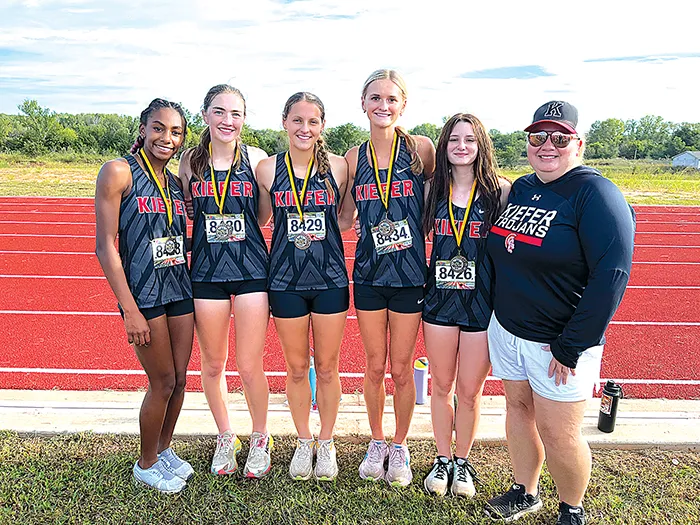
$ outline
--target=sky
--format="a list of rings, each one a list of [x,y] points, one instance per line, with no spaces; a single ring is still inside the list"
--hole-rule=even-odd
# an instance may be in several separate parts
[[[700,40],[698,32],[700,1],[559,0],[441,0],[389,2],[378,0],[151,0],[137,2],[95,0],[0,0],[0,113],[18,113],[17,105],[30,98],[57,112],[138,114],[156,96],[178,101],[193,112],[198,111],[209,87],[226,82],[240,89],[247,99],[247,123],[254,128],[281,129],[281,113],[285,100],[296,91],[310,91],[321,97],[326,107],[326,126],[335,126],[349,122],[369,128],[360,105],[361,86],[373,70],[392,67],[402,73],[408,85],[408,105],[400,123],[408,129],[422,123],[441,124],[443,117],[462,111],[473,113],[489,128],[509,132],[527,127],[536,108],[548,100],[566,100],[579,108],[579,131],[586,131],[594,121],[608,118],[635,119],[654,114],[673,122],[700,122]]]

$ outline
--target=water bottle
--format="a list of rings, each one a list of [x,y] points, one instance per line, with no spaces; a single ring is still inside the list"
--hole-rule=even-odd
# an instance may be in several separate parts
[[[429,364],[427,357],[420,357],[414,361],[414,381],[416,389],[416,404],[426,404],[428,397],[428,386]]]
[[[603,393],[601,399],[601,403],[598,421],[598,429],[603,432],[609,433],[613,432],[615,426],[618,404],[620,399],[623,398],[623,392],[621,386],[617,384],[612,380],[608,380],[603,389]]]
[[[312,398],[311,409],[312,412],[317,412],[318,408],[316,398],[316,388],[317,384],[315,367],[314,362],[314,352],[312,347],[310,350],[310,357],[309,380]]]

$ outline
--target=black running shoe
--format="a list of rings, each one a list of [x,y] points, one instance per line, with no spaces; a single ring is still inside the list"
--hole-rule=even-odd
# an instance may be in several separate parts
[[[486,504],[484,510],[487,515],[495,521],[513,522],[528,513],[535,512],[542,508],[542,503],[538,495],[527,494],[523,485],[513,484],[510,490],[504,494],[495,498],[490,499]]]
[[[586,519],[584,510],[582,506],[571,506],[564,502],[559,502],[559,513],[556,525],[586,525]]]

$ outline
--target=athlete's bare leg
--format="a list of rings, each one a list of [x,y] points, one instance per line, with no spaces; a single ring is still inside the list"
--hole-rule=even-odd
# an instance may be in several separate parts
[[[333,431],[338,412],[341,394],[341,385],[339,375],[339,353],[347,317],[347,310],[336,314],[311,314],[311,319],[313,331],[314,349],[314,361],[317,383],[317,401],[321,425],[318,440],[327,440],[333,438]]]
[[[228,346],[232,304],[230,299],[195,299],[196,330],[201,353],[202,386],[210,409],[216,423],[219,434],[231,429],[227,407],[228,390],[225,373],[229,350]]]
[[[387,341],[388,309],[372,311],[357,310],[358,322],[366,356],[366,366],[363,387],[364,396],[371,432],[372,440],[384,440],[383,419],[386,394],[385,389],[385,380],[388,352]]]
[[[280,339],[285,359],[287,371],[286,392],[290,410],[299,437],[303,439],[312,438],[309,421],[312,397],[309,379],[310,356],[309,337],[310,314],[296,318],[274,318],[278,335]]]
[[[237,369],[240,375],[252,421],[252,428],[253,432],[267,433],[267,420],[269,393],[269,385],[264,372],[263,361],[263,355],[269,317],[269,307],[267,293],[262,292],[239,295],[235,297],[233,305],[236,340],[235,356]]]
[[[456,440],[455,454],[458,458],[467,458],[470,452],[477,432],[480,419],[480,406],[484,383],[490,369],[487,332],[460,332],[460,336],[456,385],[458,404],[455,418]]]
[[[177,363],[171,344],[171,336],[168,318],[163,315],[148,321],[151,332],[151,343],[147,346],[135,346],[135,352],[149,379],[149,385],[141,407],[139,418],[141,446],[141,455],[138,463],[141,468],[150,468],[157,460],[157,454],[166,434],[172,435],[172,429],[163,433],[167,413],[169,424],[173,428],[182,404],[182,395],[177,396],[171,407],[170,401],[177,388],[184,394],[184,375],[191,350],[193,317],[192,313],[172,319],[176,320],[173,335],[176,339]],[[189,350],[186,349],[189,340]]]
[[[453,452],[451,448],[454,418],[453,396],[457,371],[457,358],[459,347],[459,327],[445,327],[423,322],[423,330],[426,350],[430,364],[430,371],[432,379],[432,392],[430,402],[432,424],[438,455],[451,457]]]
[[[389,311],[390,351],[391,375],[395,386],[394,401],[394,407],[396,423],[396,429],[393,441],[398,444],[405,444],[411,422],[416,400],[416,392],[413,374],[413,361],[416,339],[421,320],[421,313],[406,314]]]

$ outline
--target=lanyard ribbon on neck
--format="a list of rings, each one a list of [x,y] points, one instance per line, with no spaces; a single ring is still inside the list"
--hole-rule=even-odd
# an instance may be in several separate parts
[[[398,133],[395,132],[393,139],[391,153],[388,170],[386,186],[386,191],[383,191],[379,175],[378,163],[375,150],[371,140],[369,141],[369,145],[373,166],[377,187],[381,200],[385,208],[388,210],[388,205],[391,182],[398,138]]]
[[[453,193],[452,182],[450,182],[449,191],[449,199],[448,208],[450,221],[457,245],[458,249],[460,249],[466,225],[475,194],[476,188],[476,180],[475,178],[471,189],[468,203],[462,223],[458,231],[454,215],[452,203],[452,195]]]
[[[173,218],[173,214],[171,194],[169,184],[167,172],[164,166],[163,170],[165,185],[165,191],[159,179],[156,175],[154,170],[142,147],[139,151],[139,155],[146,166],[149,174],[153,179],[164,201],[166,209],[168,222],[168,227],[172,227]],[[165,195],[167,190],[167,196]]]
[[[230,177],[232,169],[237,163],[240,157],[240,149],[238,145],[235,146],[235,152],[233,161],[228,170],[227,176],[226,176],[221,196],[218,195],[218,186],[216,180],[212,152],[212,146],[209,142],[209,151],[210,167],[213,190],[215,203],[216,203],[219,209],[219,213],[223,214],[225,200],[228,190]]]
[[[291,186],[295,204],[298,211],[300,220],[303,219],[302,204],[304,201],[306,193],[308,181],[313,167],[313,156],[309,161],[302,188],[301,197],[297,192],[294,174],[291,164],[291,156],[289,150],[285,155],[285,161]]]

